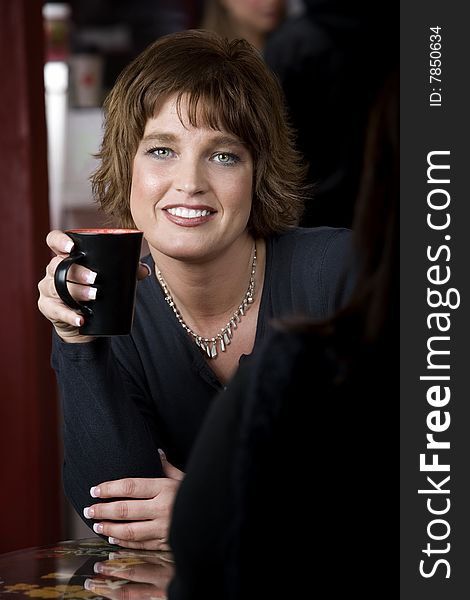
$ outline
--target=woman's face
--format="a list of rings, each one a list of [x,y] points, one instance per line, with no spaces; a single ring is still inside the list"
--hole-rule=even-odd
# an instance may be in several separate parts
[[[130,203],[131,212],[136,226],[142,230],[151,250],[184,260],[196,261],[208,259],[217,255],[240,237],[247,235],[247,226],[252,204],[253,161],[249,149],[231,132],[214,130],[206,127],[194,127],[189,124],[184,101],[181,105],[183,124],[177,114],[175,97],[170,97],[160,107],[155,116],[147,121],[143,137],[134,158]]]
[[[242,26],[262,34],[267,34],[276,28],[280,23],[284,15],[286,2],[283,0],[221,0],[221,2],[230,16]]]

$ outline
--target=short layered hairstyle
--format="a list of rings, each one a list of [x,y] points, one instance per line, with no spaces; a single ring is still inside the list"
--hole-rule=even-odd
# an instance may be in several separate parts
[[[133,161],[144,132],[147,120],[157,115],[159,105],[170,97],[175,97],[178,113],[184,125],[181,109],[183,99],[188,112],[187,118],[192,126],[207,126],[216,130],[225,130],[238,137],[250,151],[254,166],[252,207],[248,225],[249,232],[256,237],[267,237],[298,224],[308,191],[304,186],[306,166],[295,147],[295,135],[288,122],[283,95],[280,85],[257,50],[242,38],[231,41],[212,32],[201,30],[186,30],[163,36],[150,45],[123,70],[104,103],[104,135],[99,153],[100,165],[91,177],[93,194],[105,212],[121,227],[134,227],[130,206]]]

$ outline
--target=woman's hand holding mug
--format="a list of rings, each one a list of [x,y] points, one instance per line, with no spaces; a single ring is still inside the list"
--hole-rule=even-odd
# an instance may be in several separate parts
[[[59,263],[70,255],[74,245],[70,237],[57,229],[47,234],[46,243],[55,255],[47,266],[45,276],[38,284],[39,293],[38,306],[43,315],[52,322],[57,333],[65,342],[77,343],[91,341],[93,337],[80,335],[79,328],[84,322],[84,316],[66,306],[59,296],[55,287],[54,278],[56,269]],[[69,290],[72,296],[78,301],[86,301],[92,299],[96,294],[96,289],[92,286],[97,274],[82,266],[76,264],[70,270],[69,277],[74,283],[69,283]]]
[[[91,341],[97,335],[117,335],[129,333],[131,325],[135,292],[135,281],[149,275],[149,269],[139,262],[142,233],[136,231],[112,229],[89,229],[85,230],[70,230],[70,237],[63,232],[55,230],[50,232],[45,240],[55,255],[47,266],[45,276],[38,284],[39,293],[38,308],[52,323],[58,335],[66,342],[79,343]],[[128,316],[116,311],[115,306],[121,311],[125,305]],[[128,298],[127,302],[122,302],[124,291]],[[94,302],[99,293],[99,302]],[[130,277],[130,284],[125,281]]]

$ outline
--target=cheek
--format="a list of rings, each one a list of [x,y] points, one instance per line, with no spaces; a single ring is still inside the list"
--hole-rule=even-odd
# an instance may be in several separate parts
[[[144,169],[141,169],[136,165],[133,171],[130,196],[130,211],[135,224],[140,229],[145,231],[148,223],[152,221],[155,213],[155,206],[161,198],[163,193],[159,187],[159,179]]]
[[[242,206],[244,211],[249,213],[251,212],[253,192],[254,192],[253,185],[253,169],[251,164],[250,167],[246,170],[243,178],[240,184],[238,189],[241,190],[242,202]]]
[[[130,196],[131,208],[134,204],[136,206],[144,204],[150,201],[153,202],[159,200],[159,191],[161,187],[161,178],[157,177],[153,172],[140,168],[138,164],[134,166],[131,188],[131,198]]]
[[[253,187],[251,177],[247,177],[242,180],[238,180],[231,185],[229,189],[227,189],[227,197],[230,198],[230,206],[233,211],[239,214],[249,214],[251,211]]]

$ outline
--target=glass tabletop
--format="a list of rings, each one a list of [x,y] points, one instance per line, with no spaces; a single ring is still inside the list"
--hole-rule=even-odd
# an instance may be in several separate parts
[[[69,600],[78,599],[122,598],[124,591],[125,597],[166,599],[166,589],[173,572],[172,555],[168,552],[127,550],[110,545],[99,538],[62,541],[54,545],[24,549],[0,555],[0,598],[20,600],[22,598],[65,598]]]

